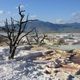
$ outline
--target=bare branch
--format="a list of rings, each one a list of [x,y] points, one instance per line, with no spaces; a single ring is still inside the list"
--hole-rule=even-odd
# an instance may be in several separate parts
[[[34,28],[28,32],[21,37],[18,41],[17,44],[19,44],[19,43],[23,37],[24,37],[31,33],[35,28]]]
[[[19,43],[24,36],[25,38],[25,36],[30,34],[34,29],[34,28],[26,33],[27,34],[22,35],[22,34],[25,30],[26,24],[27,26],[28,21],[32,21],[30,20],[28,20],[28,16],[30,15],[27,15],[26,21],[24,21],[24,17],[25,15],[24,14],[25,10],[21,10],[21,7],[20,6],[18,7],[19,11],[20,20],[18,21],[14,20],[11,16],[11,25],[8,24],[8,20],[6,18],[5,25],[5,29],[4,30],[7,34],[7,39],[9,40],[9,44],[8,42],[5,43],[9,45],[10,51],[9,51],[11,55],[10,54],[9,59],[12,58],[14,58],[15,51],[17,47],[19,44]],[[17,25],[13,22],[17,22],[18,25],[16,26]]]
[[[47,36],[47,35],[44,34],[43,38],[41,39],[40,44],[42,43]]]

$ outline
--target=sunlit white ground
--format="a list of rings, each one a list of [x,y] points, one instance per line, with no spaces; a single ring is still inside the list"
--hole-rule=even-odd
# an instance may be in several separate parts
[[[8,51],[7,47],[0,47],[0,80],[63,80],[63,76],[65,76],[65,80],[66,80],[66,77],[70,74],[64,73],[66,74],[63,73],[62,77],[60,76],[58,76],[62,74],[60,72],[59,75],[57,76],[54,75],[54,77],[46,74],[44,73],[44,69],[41,68],[43,67],[48,63],[44,63],[40,61],[39,63],[39,61],[37,62],[38,61],[35,62],[32,60],[34,56],[35,57],[37,55],[41,54],[42,52],[41,51],[37,51],[25,50],[21,50],[21,49],[17,52],[16,57],[16,58],[12,60],[8,60],[7,57],[8,59]],[[80,80],[78,78],[74,78],[73,80]]]

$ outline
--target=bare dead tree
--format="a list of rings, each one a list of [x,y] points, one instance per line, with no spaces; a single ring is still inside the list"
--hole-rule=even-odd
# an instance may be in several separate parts
[[[43,34],[42,38],[39,34],[38,30],[35,28],[35,36],[33,36],[34,39],[39,46],[42,45],[43,41],[44,43],[44,39],[48,36],[44,34]]]
[[[29,45],[31,45],[31,42],[29,38],[31,36],[27,37],[29,36],[26,36],[28,46]]]
[[[15,52],[22,38],[26,36],[34,30],[34,28],[29,31],[28,31],[24,34],[26,26],[29,21],[33,21],[32,20],[28,20],[28,14],[26,20],[24,21],[25,14],[24,16],[24,14],[25,10],[21,10],[21,9],[20,5],[18,8],[20,17],[20,19],[21,20],[17,21],[12,18],[11,19],[11,25],[9,25],[7,18],[5,22],[5,27],[4,31],[7,33],[7,37],[9,41],[9,42],[6,43],[8,44],[10,49],[9,52],[10,54],[9,59],[13,59],[15,54]],[[17,24],[16,26],[14,22],[17,22]]]

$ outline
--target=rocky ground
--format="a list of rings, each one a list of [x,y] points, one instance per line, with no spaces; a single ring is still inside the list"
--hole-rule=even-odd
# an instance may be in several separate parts
[[[9,60],[7,59],[8,55],[8,48],[6,47],[0,47],[0,80],[80,80],[80,66],[79,62],[80,56],[79,57],[80,53],[80,50],[67,51],[57,50],[48,49],[44,47],[39,47],[35,46],[35,47],[29,49],[29,47],[24,47],[24,48],[22,47],[18,48],[18,54],[15,55],[15,59],[11,60]]]

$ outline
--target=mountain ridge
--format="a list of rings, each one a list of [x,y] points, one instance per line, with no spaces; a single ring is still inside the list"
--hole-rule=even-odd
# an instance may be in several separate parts
[[[69,33],[74,32],[79,33],[80,31],[80,23],[74,22],[76,23],[69,23],[61,24],[57,24],[49,22],[43,21],[37,19],[35,20],[34,20],[30,22],[28,22],[28,24],[26,26],[26,31],[31,29],[35,27],[36,27],[39,32],[42,33],[47,33],[56,32],[63,33],[63,32],[67,33],[68,32]],[[4,26],[2,26],[1,28],[0,26],[0,31],[3,31],[4,27],[3,29]]]
[[[49,22],[47,22],[39,20],[35,20],[33,21],[28,23],[28,27],[33,28],[31,27],[35,27],[41,32],[80,32],[80,23],[69,23],[61,24],[57,24]]]

